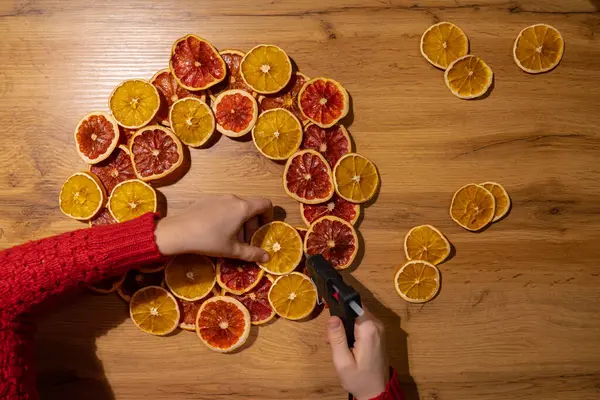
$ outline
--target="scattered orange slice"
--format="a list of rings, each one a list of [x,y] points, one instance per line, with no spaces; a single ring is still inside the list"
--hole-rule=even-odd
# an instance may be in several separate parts
[[[290,59],[282,49],[274,45],[269,45],[261,44],[248,51],[241,62],[240,67],[242,78],[248,86],[258,93],[265,94],[276,93],[285,87],[291,78],[292,71],[292,67]]]
[[[375,194],[379,185],[379,178],[377,170],[374,164],[364,156],[356,153],[348,153],[340,158],[335,166],[333,171],[335,187],[337,194],[344,199],[353,203],[362,203],[371,199]]]
[[[106,195],[102,186],[98,178],[90,172],[77,172],[67,179],[61,189],[59,196],[59,206],[63,214],[78,220],[88,220],[95,216],[102,208],[106,199]]]
[[[286,274],[294,270],[299,263],[303,255],[303,243],[299,233],[290,225],[284,222],[278,221],[274,221],[259,228],[251,238],[251,245],[260,247],[269,253],[270,259],[267,263],[258,263],[258,265],[268,273],[276,275],[281,275]]]
[[[491,192],[486,189],[482,186],[474,184],[468,184],[459,189],[454,195],[450,209],[450,215],[453,220],[465,229],[472,231],[477,231],[484,228],[493,220],[495,213],[495,199]]]
[[[493,72],[489,67],[481,58],[471,55],[467,55],[456,60],[449,66],[445,72],[445,82],[447,86],[454,95],[462,99],[473,99],[481,96],[485,94],[491,86],[493,79]]]
[[[427,61],[436,67],[445,70],[455,60],[468,54],[469,48],[469,42],[467,37],[459,27],[449,22],[440,22],[429,27],[424,33],[421,38],[421,52]]]
[[[484,188],[491,192],[495,200],[495,210],[494,217],[492,222],[495,222],[499,220],[507,214],[510,208],[511,203],[510,198],[506,190],[500,184],[493,182],[486,182],[481,184]]]
[[[153,188],[144,182],[136,179],[123,182],[117,185],[113,190],[108,201],[108,208],[111,214],[116,221],[121,222],[127,221],[138,217],[148,212],[156,212],[157,206],[157,200],[156,193]]]
[[[109,98],[109,109],[119,125],[129,129],[140,128],[148,124],[155,116],[160,106],[160,99],[159,94],[155,86],[145,80],[137,79],[131,79],[123,82],[115,88]]]
[[[534,74],[545,72],[555,68],[560,62],[564,53],[564,41],[562,36],[559,31],[550,25],[542,24],[536,24],[525,28],[520,32],[515,41],[513,49],[513,56],[515,61],[519,67],[526,72]]]
[[[141,330],[149,334],[161,336],[166,335],[172,332],[177,328],[180,318],[180,311],[176,299],[163,288],[156,286],[150,286],[139,290],[131,297],[130,304],[130,316],[136,326]]]
[[[268,295],[269,302],[274,311],[281,317],[292,320],[299,320],[304,318],[311,314],[316,305],[317,295],[317,290],[314,284],[307,275],[297,272],[293,272],[288,275],[282,276],[276,279],[271,288]]]
[[[432,264],[426,261],[415,260],[409,261],[400,268],[396,274],[394,280],[395,288],[398,294],[405,300],[412,303],[423,303],[429,301],[435,297],[439,290],[441,280],[439,270]]]
[[[192,254],[183,254],[175,257],[170,261],[165,270],[165,282],[170,291],[177,297],[183,300],[190,301],[200,300],[209,294],[215,285],[216,281],[215,267],[211,260],[204,256]]]
[[[184,98],[177,101],[170,107],[169,118],[171,128],[175,134],[183,143],[193,147],[197,147],[206,143],[210,138],[215,130],[216,125],[214,116],[210,108],[205,102],[195,98]]]
[[[302,126],[298,119],[288,110],[281,108],[275,108],[261,113],[252,131],[252,138],[256,147],[265,157],[275,160],[286,160],[299,149],[303,137]]]
[[[423,225],[412,228],[405,236],[404,248],[406,256],[408,260],[421,260],[429,262],[435,265],[439,264],[449,256],[451,247],[449,242],[439,230],[430,225]]]

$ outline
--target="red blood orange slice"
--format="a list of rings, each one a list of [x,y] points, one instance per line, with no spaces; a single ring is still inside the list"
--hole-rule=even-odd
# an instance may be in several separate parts
[[[310,123],[305,127],[303,140],[301,145],[301,149],[312,149],[321,153],[327,160],[332,169],[341,157],[346,154],[352,152],[352,145],[349,134],[343,125],[335,125],[329,128],[322,128],[315,124]]]
[[[221,93],[227,90],[235,89],[244,90],[250,93],[254,96],[256,96],[256,94],[244,81],[241,75],[240,69],[240,65],[245,53],[237,50],[231,50],[229,49],[220,51],[219,53],[225,62],[227,69],[227,74],[224,80],[210,89],[211,97],[212,101]]]
[[[111,193],[115,186],[120,183],[127,180],[136,179],[136,177],[131,160],[129,151],[125,145],[120,145],[106,160],[90,166],[89,171],[96,175],[100,180],[107,192],[107,193]]]
[[[209,299],[215,296],[219,296],[220,294],[218,288],[213,288],[213,290],[205,297],[199,300],[193,301],[189,301],[178,299],[180,306],[181,314],[181,318],[179,326],[182,329],[190,331],[196,331],[196,319],[198,311],[204,302]]]
[[[306,82],[301,89],[298,95],[298,105],[302,113],[307,119],[321,127],[326,128],[333,126],[342,118],[347,115],[349,108],[349,95],[341,84],[332,79],[319,77]]]
[[[309,121],[300,111],[298,104],[298,94],[305,82],[309,80],[307,76],[299,72],[295,72],[292,76],[287,86],[281,91],[275,95],[259,96],[258,101],[262,112],[263,111],[278,108],[283,108],[293,113],[303,125]]]
[[[268,294],[274,280],[270,275],[264,275],[255,287],[248,292],[240,295],[236,295],[231,293],[226,293],[225,296],[230,296],[240,301],[249,311],[252,325],[260,325],[272,320],[275,315],[275,312],[270,305],[268,298]]]
[[[127,302],[129,302],[133,294],[144,287],[153,286],[163,286],[164,276],[164,272],[160,271],[155,273],[143,273],[138,270],[132,269],[126,275],[124,280],[121,285],[117,288],[117,292],[120,297]]]
[[[234,89],[221,92],[214,101],[213,110],[217,124],[217,130],[227,136],[232,137],[240,137],[249,132],[254,126],[258,117],[258,106],[255,98],[249,93],[243,90]]]
[[[117,276],[105,279],[95,284],[88,287],[92,291],[103,294],[107,294],[115,292],[120,286],[125,279],[125,275]]]
[[[91,112],[84,116],[77,125],[74,134],[77,152],[84,161],[89,164],[94,164],[104,160],[109,157],[118,144],[119,136],[119,128],[116,120],[108,114],[103,112]]]
[[[91,227],[96,226],[107,225],[117,223],[117,222],[112,215],[109,210],[108,207],[105,207],[89,221],[89,226]]]
[[[360,215],[360,205],[349,202],[336,195],[335,195],[326,203],[311,205],[300,203],[300,210],[303,221],[309,226],[313,222],[319,218],[325,216],[333,216],[341,218],[349,222],[354,226]]]
[[[173,103],[180,99],[191,97],[204,101],[206,101],[206,95],[202,92],[193,92],[184,88],[177,83],[177,81],[169,69],[164,69],[157,72],[152,78],[150,82],[155,86],[159,93],[161,105],[155,117],[158,123],[166,126],[170,126],[169,115],[169,110]]]
[[[198,336],[203,343],[212,350],[219,352],[230,352],[238,348],[244,344],[249,336],[251,324],[251,318],[249,312],[243,304],[237,300],[229,296],[215,296],[205,301],[199,309],[196,320],[196,331]]]
[[[216,271],[217,281],[218,285],[225,290],[234,294],[239,295],[249,291],[257,285],[265,272],[259,266],[254,263],[247,262],[239,260],[220,258],[217,263]]]
[[[304,250],[307,255],[321,254],[325,258],[337,269],[344,269],[350,266],[358,251],[358,238],[355,230],[350,223],[340,218],[332,216],[326,216],[317,220],[309,227],[304,244]]]
[[[307,204],[316,204],[326,202],[333,196],[334,188],[331,168],[324,157],[319,153],[313,150],[302,150],[291,156],[286,163],[283,175],[283,183],[284,189],[289,196],[298,201]]]
[[[173,45],[169,65],[171,71],[177,81],[183,88],[194,91],[206,89],[222,81],[226,75],[226,65],[216,49],[207,41],[193,34],[189,34],[184,37],[177,40]]]
[[[137,131],[135,135],[131,138],[130,147],[131,158],[135,172],[138,178],[143,181],[149,181],[159,179],[169,174],[178,168],[183,161],[183,151],[182,144],[172,131],[159,125],[150,125]]]

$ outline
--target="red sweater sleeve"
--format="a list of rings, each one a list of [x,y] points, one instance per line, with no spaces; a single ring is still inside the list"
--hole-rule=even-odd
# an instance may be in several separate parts
[[[123,274],[134,265],[158,261],[161,257],[154,238],[155,218],[153,214],[147,214],[139,218],[123,223],[80,230],[33,242],[0,252],[0,399],[18,400],[25,399],[37,399],[35,388],[35,374],[33,370],[33,328],[25,317],[35,306],[48,300],[115,275]]]
[[[405,397],[401,389],[396,371],[390,367],[391,373],[391,377],[388,383],[384,392],[377,396],[368,400],[405,400]]]

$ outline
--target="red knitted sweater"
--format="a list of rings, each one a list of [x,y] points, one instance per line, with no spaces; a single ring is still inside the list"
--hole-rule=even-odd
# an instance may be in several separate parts
[[[133,266],[158,261],[161,257],[154,238],[155,219],[153,214],[147,214],[137,219],[123,223],[80,230],[33,242],[0,252],[0,400],[32,400],[38,398],[35,388],[34,356],[33,352],[34,344],[33,335],[35,326],[28,316],[41,303],[95,283],[106,278],[123,274]],[[398,400],[402,398],[395,372],[387,388],[376,400]]]

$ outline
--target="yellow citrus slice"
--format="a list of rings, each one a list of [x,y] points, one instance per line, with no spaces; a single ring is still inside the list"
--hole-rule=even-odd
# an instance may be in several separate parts
[[[486,182],[481,184],[485,189],[491,192],[495,200],[495,210],[494,217],[492,222],[496,222],[502,218],[507,214],[509,210],[511,205],[511,201],[509,196],[507,192],[504,187],[497,183],[493,182]]]
[[[240,347],[245,343],[249,336],[251,324],[251,317],[249,312],[243,304],[235,298],[227,296],[215,296],[205,301],[201,306],[198,312],[196,320],[196,331],[198,336],[203,343],[212,350],[225,353],[230,352]]]
[[[144,80],[138,79],[131,79],[123,82],[115,88],[109,98],[109,109],[119,125],[129,129],[140,128],[148,124],[155,116],[160,106],[160,98],[157,89],[150,83]]]
[[[299,320],[309,316],[316,306],[317,294],[317,290],[314,284],[307,275],[297,272],[293,272],[288,275],[282,276],[276,279],[271,288],[268,295],[269,302],[274,311],[281,317],[292,320]]]
[[[264,111],[258,118],[252,132],[253,141],[257,149],[267,158],[275,160],[286,160],[299,149],[303,136],[302,127],[298,119],[288,110],[281,108]]]
[[[495,213],[495,199],[491,192],[479,185],[473,184],[468,184],[459,189],[454,195],[450,209],[450,215],[453,220],[465,229],[472,231],[477,231],[485,227],[493,220]]]
[[[430,225],[422,225],[414,227],[410,230],[405,237],[404,248],[406,256],[408,260],[422,260],[436,265],[442,262],[449,256],[451,248],[450,244],[443,234],[437,229]]]
[[[555,68],[561,60],[564,53],[564,41],[562,36],[559,31],[550,25],[542,24],[536,24],[525,28],[520,32],[515,41],[513,49],[513,56],[516,63],[523,71],[534,74],[545,72]]]
[[[371,199],[375,194],[379,185],[379,178],[377,170],[374,164],[364,156],[356,153],[348,153],[340,158],[335,166],[333,171],[335,187],[337,194],[344,199],[353,203],[362,203]]]
[[[290,80],[292,72],[292,67],[290,59],[282,49],[274,45],[268,45],[262,44],[255,47],[246,53],[240,64],[240,69],[243,80],[248,86],[258,93],[265,94],[276,93],[285,87]]]
[[[215,267],[212,261],[205,256],[193,254],[183,254],[175,257],[170,261],[165,270],[165,282],[167,286],[174,295],[182,300],[191,301],[195,301],[201,299],[209,294],[215,285],[216,281]]]
[[[468,54],[469,50],[469,42],[467,37],[463,31],[457,26],[448,22],[440,22],[429,27],[424,33],[421,38],[421,53],[425,58],[429,62],[436,67],[445,70],[455,60]]]
[[[299,263],[303,255],[303,243],[299,233],[290,225],[284,222],[278,221],[274,221],[259,228],[251,238],[251,245],[263,248],[270,256],[270,260],[266,263],[258,263],[258,265],[268,273],[276,275],[281,275],[286,274],[294,270]]]
[[[493,79],[493,72],[489,67],[481,58],[471,55],[467,55],[456,60],[449,66],[445,72],[445,82],[447,86],[454,95],[462,99],[471,99],[479,97],[485,94],[491,86]]]
[[[62,187],[59,196],[59,206],[63,214],[78,220],[88,220],[95,216],[103,207],[106,199],[106,195],[102,186],[99,180],[94,174],[87,172],[77,172],[68,178]]]
[[[149,334],[161,336],[166,335],[174,331],[178,326],[180,318],[180,313],[177,301],[174,297],[163,288],[156,286],[148,286],[137,291],[131,298],[129,307],[131,318],[136,326],[141,330]]]
[[[441,279],[439,271],[434,265],[428,262],[419,260],[409,261],[400,268],[396,274],[394,280],[395,288],[398,294],[405,300],[412,303],[423,303],[433,299],[438,292],[440,287],[440,283]]]
[[[171,128],[175,134],[183,143],[193,147],[197,147],[206,143],[210,138],[215,130],[216,125],[214,116],[209,106],[204,102],[195,98],[184,98],[173,103],[169,113],[169,119]]]
[[[108,201],[108,207],[111,214],[117,222],[124,222],[138,217],[148,212],[156,212],[157,206],[157,200],[156,193],[153,188],[144,182],[136,179],[119,183],[113,190]]]

